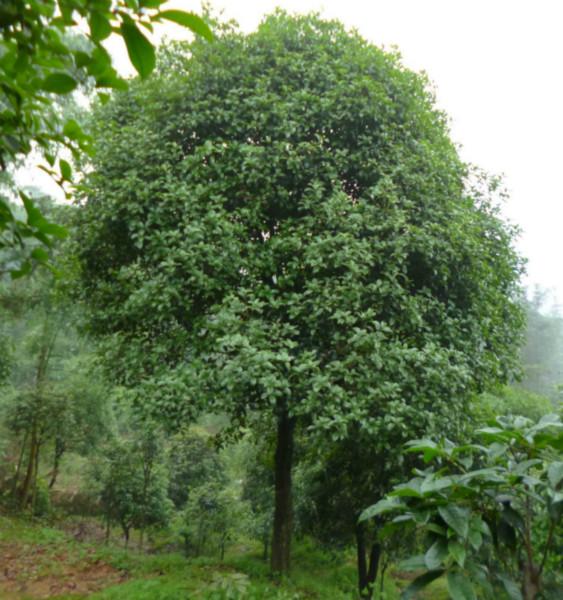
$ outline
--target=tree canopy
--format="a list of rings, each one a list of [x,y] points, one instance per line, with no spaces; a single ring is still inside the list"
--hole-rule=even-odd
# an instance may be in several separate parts
[[[494,188],[486,178],[469,185],[469,170],[460,160],[448,134],[446,118],[435,107],[427,79],[404,68],[398,55],[384,52],[338,24],[312,16],[292,17],[278,11],[247,36],[226,27],[211,46],[198,42],[169,48],[155,80],[135,85],[99,110],[94,122],[97,152],[87,183],[89,190],[79,215],[77,252],[81,267],[81,295],[89,306],[91,330],[106,337],[105,357],[118,381],[137,388],[155,413],[170,419],[187,420],[201,408],[229,413],[235,428],[261,418],[277,429],[273,570],[288,570],[291,523],[291,463],[293,430],[299,422],[339,439],[345,437],[352,425],[369,434],[379,452],[393,452],[394,440],[445,427],[455,428],[469,395],[511,375],[523,320],[516,296],[521,264],[512,247],[513,231],[499,219],[493,202]]]

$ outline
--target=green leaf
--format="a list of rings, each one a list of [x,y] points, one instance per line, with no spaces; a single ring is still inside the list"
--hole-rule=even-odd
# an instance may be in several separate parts
[[[456,570],[454,571],[448,571],[447,578],[448,590],[452,600],[476,600],[476,596],[471,581],[460,571]]]
[[[45,262],[49,260],[49,255],[47,251],[45,249],[41,248],[35,248],[31,253],[32,258],[36,260],[41,262]]]
[[[84,138],[84,132],[75,119],[70,119],[65,122],[63,129],[63,134],[69,138],[74,140]]]
[[[425,555],[421,554],[407,558],[399,563],[399,569],[406,571],[417,571],[426,568]]]
[[[470,529],[468,536],[469,542],[474,549],[477,550],[479,549],[483,542],[483,537],[481,532],[475,529]]]
[[[438,511],[443,520],[462,538],[466,539],[468,533],[470,513],[468,509],[452,505],[447,505],[438,507]]]
[[[168,0],[139,0],[139,6],[143,8],[157,8],[166,2]]]
[[[447,488],[452,486],[454,480],[450,477],[435,478],[433,475],[424,480],[421,485],[420,489],[421,493],[425,495],[437,491]]]
[[[392,499],[384,498],[373,505],[364,510],[361,514],[359,518],[359,523],[370,519],[377,515],[394,510],[402,507],[402,505],[399,501]]]
[[[395,489],[388,495],[395,497],[409,497],[422,498],[422,494],[414,487],[408,484],[404,485],[396,486]]]
[[[444,540],[437,540],[428,550],[424,556],[424,560],[426,567],[430,570],[438,569],[441,565],[448,553],[448,548]]]
[[[142,78],[147,77],[154,69],[156,62],[155,52],[154,48],[150,42],[138,28],[132,19],[128,18],[121,23],[120,30],[126,45],[129,57],[134,67]]]
[[[517,583],[510,578],[504,575],[499,575],[499,579],[500,579],[508,595],[511,600],[522,600],[522,594],[520,589]]]
[[[109,20],[106,15],[96,12],[92,12],[89,17],[88,21],[90,29],[91,38],[97,42],[104,40],[111,34],[112,28]]]
[[[96,77],[96,87],[101,88],[111,88],[119,90],[124,91],[129,87],[126,81],[120,77],[114,72],[108,71]]]
[[[549,481],[552,488],[556,489],[561,481],[563,480],[563,462],[555,461],[549,465],[547,472]]]
[[[463,568],[465,563],[466,553],[465,547],[458,541],[454,539],[448,543],[448,552],[449,554],[459,566]]]
[[[69,181],[72,179],[72,170],[71,165],[65,160],[60,158],[59,162],[59,166],[61,175],[64,180]]]
[[[167,10],[161,12],[157,15],[159,18],[163,18],[190,29],[191,31],[209,41],[213,41],[213,34],[208,26],[202,18],[195,14],[177,10]]]
[[[77,68],[82,68],[90,64],[92,57],[90,54],[82,51],[74,51],[74,57],[75,63]]]
[[[418,592],[419,592],[435,580],[442,576],[444,572],[443,568],[438,570],[428,571],[415,579],[401,594],[401,600],[408,600],[415,597]]]
[[[10,275],[12,279],[17,279],[23,277],[31,272],[32,267],[30,262],[26,261],[19,269],[13,270],[10,271]]]
[[[60,94],[66,94],[72,92],[77,86],[77,81],[69,75],[61,72],[49,74],[42,82],[41,87],[44,91]]]
[[[20,196],[24,205],[27,215],[27,223],[31,226],[37,226],[38,222],[39,223],[45,220],[39,209],[35,205],[33,201],[27,195],[20,191]]]
[[[42,234],[51,235],[59,239],[65,239],[68,235],[68,230],[64,227],[60,225],[50,222],[44,221],[36,226]]]

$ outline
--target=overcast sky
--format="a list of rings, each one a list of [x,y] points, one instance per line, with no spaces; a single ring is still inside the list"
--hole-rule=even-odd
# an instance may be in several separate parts
[[[518,248],[529,259],[527,283],[554,289],[559,300],[563,302],[563,223],[562,158],[563,124],[563,0],[255,0],[215,0],[211,3],[216,10],[223,10],[225,18],[235,18],[246,32],[253,30],[264,16],[278,6],[292,12],[319,11],[323,17],[337,18],[375,44],[383,47],[398,46],[407,67],[427,72],[435,87],[438,104],[450,117],[452,138],[459,144],[462,158],[496,174],[503,174],[511,196],[504,208],[504,214],[523,229]],[[124,45],[118,40],[110,46],[117,62],[126,65]],[[172,0],[169,6],[198,11],[198,4],[189,0]],[[160,29],[160,33],[175,38],[186,36],[181,28],[171,25]]]

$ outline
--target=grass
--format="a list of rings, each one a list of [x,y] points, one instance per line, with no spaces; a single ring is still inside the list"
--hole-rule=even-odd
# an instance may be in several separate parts
[[[268,566],[262,559],[260,546],[249,541],[231,548],[222,563],[217,558],[203,557],[188,560],[179,553],[146,554],[112,545],[107,546],[77,541],[59,529],[40,521],[0,515],[0,562],[14,573],[8,583],[0,578],[0,598],[8,600],[29,600],[48,597],[58,600],[76,600],[82,598],[97,600],[349,600],[356,598],[356,575],[353,555],[348,559],[325,552],[307,540],[299,540],[294,547],[292,574],[281,581],[272,581]],[[383,595],[375,594],[374,600],[399,600],[400,587],[405,587],[409,581],[396,582],[387,575]],[[447,600],[448,594],[444,581],[438,580],[419,597],[431,600]],[[44,595],[53,588],[53,595]]]

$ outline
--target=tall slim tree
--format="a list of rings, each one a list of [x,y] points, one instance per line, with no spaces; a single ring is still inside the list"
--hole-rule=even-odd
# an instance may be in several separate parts
[[[133,87],[102,109],[93,123],[98,151],[87,182],[90,188],[79,217],[77,250],[82,270],[80,289],[91,310],[91,330],[106,336],[105,356],[118,380],[141,389],[153,412],[165,418],[188,419],[201,407],[230,414],[234,428],[264,419],[276,429],[274,526],[271,561],[275,573],[289,570],[292,519],[292,464],[294,432],[298,421],[336,438],[345,437],[352,425],[375,437],[382,453],[395,452],[390,441],[414,423],[431,426],[461,412],[470,393],[508,375],[513,366],[522,318],[515,300],[520,263],[512,248],[512,231],[497,218],[488,186],[466,186],[467,172],[449,138],[444,116],[435,109],[426,79],[403,68],[397,55],[385,53],[339,25],[313,16],[291,17],[278,11],[249,36],[226,28],[213,44],[196,43],[170,50],[156,79]]]

